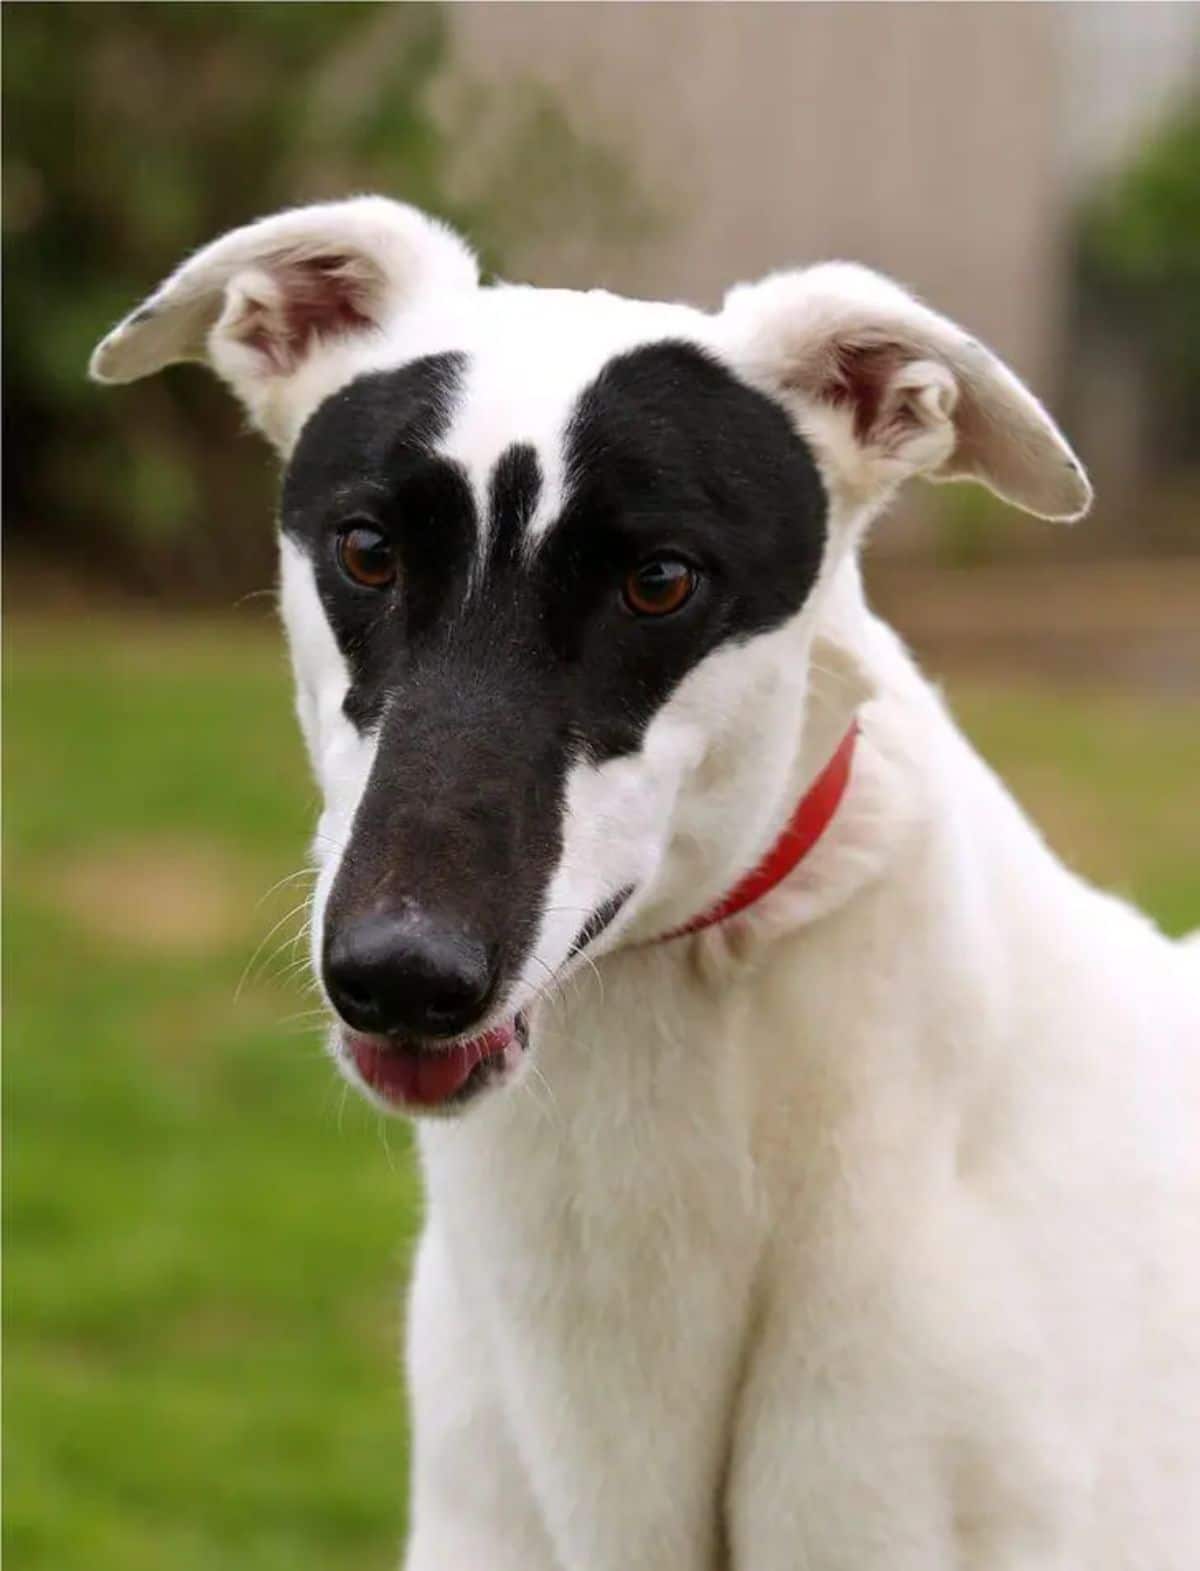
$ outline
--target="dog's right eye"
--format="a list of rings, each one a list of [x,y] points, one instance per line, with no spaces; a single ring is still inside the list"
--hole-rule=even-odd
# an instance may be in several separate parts
[[[397,565],[393,547],[384,534],[372,525],[361,521],[345,525],[336,535],[335,550],[337,563],[344,576],[358,587],[381,590],[393,584],[397,575]]]

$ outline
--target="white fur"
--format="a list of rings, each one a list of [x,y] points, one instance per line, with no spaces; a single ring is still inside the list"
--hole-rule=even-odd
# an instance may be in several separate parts
[[[575,768],[568,782],[564,843],[528,971],[502,1008],[533,1007],[533,1074],[486,1098],[459,1122],[424,1124],[419,1142],[430,1202],[411,1295],[408,1368],[415,1430],[410,1571],[1191,1571],[1200,1541],[1200,982],[1196,949],[1170,943],[1130,907],[1083,884],[1053,857],[863,598],[854,551],[870,519],[907,476],[971,474],[1033,511],[1064,518],[1087,508],[1088,483],[1045,411],[991,354],[881,278],[839,263],[736,290],[719,316],[586,294],[479,288],[446,236],[401,208],[405,266],[380,268],[368,234],[364,267],[387,280],[377,332],[328,341],[287,374],[226,359],[223,370],[285,452],[319,400],[361,370],[451,348],[471,354],[469,381],[446,444],[482,495],[492,463],[511,440],[534,441],[549,479],[531,550],[568,493],[561,441],[572,398],[612,353],[655,337],[687,337],[783,403],[814,447],[832,502],[827,550],[817,587],[791,624],[708,658],[679,686],[634,756]],[[341,714],[348,678],[301,551],[284,543],[282,601],[297,669],[300,716],[327,804],[317,845],[324,901],[374,755]],[[659,946],[644,941],[703,909],[762,855],[856,713],[862,730],[849,791],[825,839],[774,894],[722,929]],[[240,231],[235,271],[198,259],[212,359],[258,252]],[[874,420],[856,427],[836,380],[857,352],[880,353],[889,373]],[[100,356],[104,375],[162,364],[162,326],[129,324]],[[583,963],[565,964],[581,915],[630,881],[641,890]],[[323,211],[334,250],[363,234],[352,205]]]
[[[421,1133],[431,1212],[413,1291],[409,1363],[416,1443],[410,1571],[450,1565],[942,1571],[942,1567],[1186,1571],[1200,1541],[1200,1183],[1194,1133],[1200,1083],[1198,967],[1127,906],[1089,889],[1056,862],[861,600],[855,654],[876,694],[864,707],[854,783],[829,839],[795,877],[827,887],[825,908],[779,931],[787,888],[747,919],[765,924],[738,967],[698,968],[706,938],[610,953],[536,1019],[540,1081],[489,1101],[462,1123]],[[481,1453],[504,1484],[478,1502],[471,1481]],[[812,771],[796,770],[789,800]],[[859,597],[850,563],[844,592]]]
[[[296,681],[296,709],[312,766],[323,796],[323,807],[313,844],[314,860],[319,871],[311,905],[309,933],[314,966],[319,970],[322,949],[324,909],[348,841],[354,815],[369,778],[377,745],[373,735],[360,735],[341,710],[350,682],[349,672],[320,602],[310,563],[301,549],[285,536],[280,536],[280,611],[287,631]]]

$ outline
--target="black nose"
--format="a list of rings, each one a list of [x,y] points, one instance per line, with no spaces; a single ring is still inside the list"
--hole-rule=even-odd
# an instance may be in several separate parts
[[[339,1016],[356,1029],[372,1033],[399,1033],[417,1036],[452,1036],[464,1032],[484,1014],[495,971],[487,947],[455,924],[436,920],[419,908],[409,907],[399,913],[378,913],[339,922],[327,938],[323,968],[326,988]]]

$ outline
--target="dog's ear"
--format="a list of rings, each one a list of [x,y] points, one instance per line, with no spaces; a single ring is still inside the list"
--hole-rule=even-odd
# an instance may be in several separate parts
[[[410,207],[381,197],[363,197],[289,210],[232,231],[192,256],[97,346],[89,371],[100,382],[123,383],[145,377],[178,360],[206,362],[229,384],[267,435],[280,442],[287,434],[280,390],[321,352],[381,329],[395,315],[430,293],[475,289],[478,279],[476,261],[467,246],[448,227]]]
[[[732,290],[718,319],[724,348],[747,378],[785,403],[817,451],[827,475],[851,507],[869,506],[888,496],[908,475],[921,474],[936,481],[972,477],[1027,511],[1049,519],[1071,520],[1085,513],[1093,495],[1081,465],[1041,404],[989,350],[882,276],[853,264],[829,263]]]

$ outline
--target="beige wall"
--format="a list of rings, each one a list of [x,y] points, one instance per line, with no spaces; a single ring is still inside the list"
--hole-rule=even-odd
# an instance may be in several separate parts
[[[489,87],[492,104],[514,106],[526,82],[547,85],[585,141],[612,149],[664,221],[627,242],[613,224],[588,234],[579,218],[598,207],[580,181],[575,208],[541,194],[529,163],[531,203],[520,212],[464,138],[467,160],[515,218],[502,247],[509,271],[541,283],[591,285],[716,305],[730,282],[836,255],[864,261],[897,277],[993,346],[1064,419],[1099,488],[1095,540],[1106,520],[1115,539],[1131,536],[1131,503],[1145,496],[1149,477],[1142,408],[1153,395],[1137,365],[1115,360],[1111,343],[1071,340],[1069,245],[1077,204],[1098,178],[1128,158],[1177,101],[1200,84],[1200,5],[1124,0],[1104,4],[890,3],[594,3],[462,3],[449,7],[456,69]],[[921,492],[889,529],[884,549],[904,550],[936,533],[938,508]],[[544,142],[543,164],[555,168],[555,148]]]
[[[586,4],[462,4],[451,8],[458,61],[470,74],[496,85],[533,77],[557,87],[577,129],[620,150],[669,219],[660,234],[598,264],[542,234],[511,262],[538,282],[606,284],[621,291],[683,297],[714,305],[730,281],[836,254],[862,260],[893,273],[944,310],[965,320],[1049,395],[1054,394],[1065,216],[1056,118],[1061,97],[1055,7],[994,5]]]

